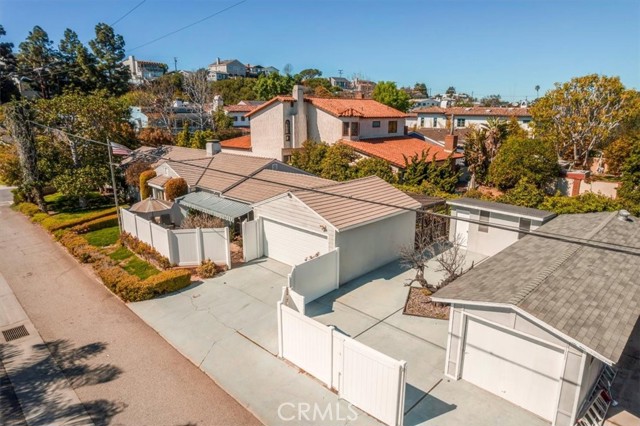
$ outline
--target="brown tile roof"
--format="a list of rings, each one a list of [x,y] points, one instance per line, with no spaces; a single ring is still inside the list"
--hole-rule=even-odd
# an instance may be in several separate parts
[[[479,265],[434,294],[434,299],[474,303],[487,302],[515,306],[614,363],[618,362],[640,317],[640,286],[637,278],[640,274],[640,219],[633,217],[631,222],[618,220],[614,212],[560,215],[535,231],[590,240],[591,246],[553,239],[527,236]]]
[[[403,156],[409,157],[424,152],[428,154],[427,158],[430,162],[435,156],[436,161],[446,160],[451,153],[445,152],[443,147],[437,146],[416,138],[405,136],[400,137],[369,139],[357,141],[341,140],[340,142],[348,145],[352,147],[358,152],[367,156],[380,158],[386,160],[394,166],[404,168],[406,164]],[[453,153],[453,158],[460,158],[464,155],[460,153]]]
[[[335,184],[336,182],[310,175],[265,169],[254,175],[254,179],[248,179],[234,187],[224,193],[224,196],[238,200],[253,203],[262,201],[301,187],[304,188],[317,188]]]
[[[204,159],[192,160],[182,160],[181,162],[167,161],[166,164],[174,170],[178,176],[183,177],[189,186],[195,186],[203,174],[206,168],[211,161],[211,158],[202,158]]]
[[[383,104],[372,99],[358,99],[309,97],[304,99],[316,107],[337,117],[352,117],[375,118],[405,118],[406,114],[403,112]]]
[[[420,128],[415,131],[431,140],[444,144],[444,140],[446,135],[450,133],[450,129],[438,128]],[[458,143],[463,145],[466,141],[467,136],[471,130],[471,128],[464,127],[466,128],[458,128],[454,129],[454,135],[458,135]]]
[[[150,185],[155,185],[163,188],[167,181],[171,179],[171,177],[167,175],[159,175],[146,182]]]
[[[371,176],[364,178],[343,182],[330,186],[321,188],[317,191],[302,190],[292,191],[293,195],[317,213],[340,231],[376,220],[410,209],[414,210],[420,208],[421,204],[383,180],[376,176]]]
[[[197,182],[197,186],[203,188],[219,192],[223,192],[233,186],[245,179],[245,177],[254,174],[276,160],[242,155],[236,155],[228,153],[219,153],[212,157],[210,162]]]
[[[256,108],[256,106],[250,105],[241,105],[238,104],[234,105],[226,105],[223,107],[225,111],[230,112],[249,112]]]
[[[250,134],[238,137],[221,141],[222,148],[229,149],[251,150],[252,146],[251,145],[251,138]]]
[[[520,117],[530,117],[531,115],[528,108],[512,107],[451,107],[447,108],[435,107],[426,107],[413,110],[418,114],[436,114],[462,116],[491,116],[508,118],[513,116]]]

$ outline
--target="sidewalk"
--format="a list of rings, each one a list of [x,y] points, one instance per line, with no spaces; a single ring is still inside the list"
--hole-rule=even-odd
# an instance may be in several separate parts
[[[18,423],[23,420],[29,425],[94,425],[81,402],[64,375],[52,358],[51,353],[11,290],[3,275],[0,272],[0,331],[5,332],[22,326],[28,335],[8,341],[3,333],[0,342],[0,359],[22,412],[17,411],[17,407],[7,414],[8,418],[0,418],[3,424]]]

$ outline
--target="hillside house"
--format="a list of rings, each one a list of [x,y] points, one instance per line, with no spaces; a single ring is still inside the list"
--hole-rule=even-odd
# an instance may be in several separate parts
[[[509,121],[514,116],[523,129],[528,129],[532,118],[528,108],[494,107],[450,107],[446,108],[438,107],[417,108],[413,112],[417,113],[418,128],[440,128],[445,129],[452,125],[456,128],[466,128],[472,125],[486,125],[489,118],[497,118]]]

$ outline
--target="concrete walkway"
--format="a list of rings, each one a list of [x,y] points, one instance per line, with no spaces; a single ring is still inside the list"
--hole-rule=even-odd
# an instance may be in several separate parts
[[[179,425],[258,425],[257,419],[143,322],[95,279],[88,269],[79,264],[52,240],[51,236],[22,215],[4,206],[0,208],[0,270],[46,345],[38,347],[41,353],[48,349],[54,362],[63,373],[94,424],[174,426]],[[58,383],[49,381],[49,368],[35,362],[33,373],[43,381],[29,397],[35,404],[59,387]],[[49,405],[49,415],[63,412],[55,405]]]

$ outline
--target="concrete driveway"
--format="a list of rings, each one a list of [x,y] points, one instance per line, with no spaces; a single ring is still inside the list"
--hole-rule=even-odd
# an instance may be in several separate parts
[[[448,328],[448,321],[403,315],[402,312],[408,292],[405,282],[413,276],[415,272],[405,270],[397,263],[392,263],[357,279],[306,305],[306,315],[327,325],[333,325],[342,332],[396,359],[407,361],[407,385],[405,403],[405,425],[416,425],[519,426],[523,425],[542,426],[550,423],[500,398],[464,381],[450,381],[443,376]],[[427,281],[436,282],[440,279],[432,264],[426,275]],[[472,253],[467,253],[467,262],[480,262],[485,257]]]

